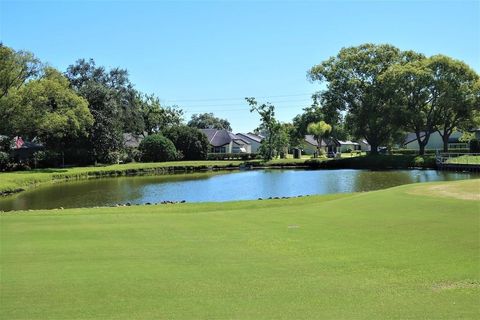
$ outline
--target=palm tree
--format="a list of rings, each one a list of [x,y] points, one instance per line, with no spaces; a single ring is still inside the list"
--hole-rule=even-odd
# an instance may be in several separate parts
[[[319,121],[321,122],[314,123],[310,123],[307,128],[307,132],[312,135],[313,135],[317,143],[317,147],[318,153],[319,155],[321,150],[320,150],[322,138],[329,134],[332,130],[332,126],[323,121]]]

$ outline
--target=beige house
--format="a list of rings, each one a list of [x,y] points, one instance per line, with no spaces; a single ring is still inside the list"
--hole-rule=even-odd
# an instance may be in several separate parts
[[[321,140],[319,145],[317,141],[314,137],[313,135],[305,135],[305,138],[302,144],[302,150],[303,148],[302,154],[311,155],[312,155],[317,152],[318,152],[318,145],[321,148],[319,149],[325,153],[327,152],[327,145],[324,140]]]

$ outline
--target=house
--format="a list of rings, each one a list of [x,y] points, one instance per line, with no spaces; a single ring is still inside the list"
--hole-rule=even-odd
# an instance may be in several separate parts
[[[367,139],[360,139],[359,141],[358,139],[359,146],[360,144],[360,150],[363,151],[371,151],[371,147],[369,143],[365,140]]]
[[[14,137],[13,144],[14,146],[12,150],[12,155],[14,159],[18,162],[27,161],[33,157],[36,152],[44,150],[44,145],[35,141],[36,139],[31,140],[33,141],[25,141],[20,137]]]
[[[471,130],[472,134],[473,132],[475,136],[475,139],[480,140],[480,128],[475,129]]]
[[[425,147],[426,150],[443,150],[443,141],[442,137],[438,131],[430,133],[429,141]],[[454,149],[469,148],[469,144],[466,142],[462,142],[458,139],[464,134],[458,131],[454,131],[450,136],[448,143],[449,150]],[[419,147],[416,135],[415,133],[408,133],[405,138],[402,147],[409,150],[419,150]],[[425,136],[425,132],[421,132],[420,135],[422,138]]]
[[[251,144],[245,139],[230,132],[226,130],[210,129],[199,129],[207,136],[210,146],[209,153],[252,153],[251,148]]]
[[[303,149],[302,153],[308,155],[312,155],[317,152],[318,152],[318,148],[319,146],[321,151],[325,152],[328,150],[326,149],[327,145],[326,142],[322,139],[319,144],[313,135],[305,135],[305,138],[302,145]]]
[[[361,144],[357,142],[348,141],[344,141],[333,138],[329,138],[331,139],[327,139],[326,146],[327,144],[327,151],[329,152],[338,153],[342,153],[356,151],[361,151]]]
[[[142,135],[139,135],[131,133],[123,133],[123,142],[125,147],[128,148],[138,148],[146,133]]]
[[[370,151],[370,146],[365,140],[361,140],[358,142],[348,141],[344,141],[333,138],[328,138],[326,139],[322,139],[320,146],[321,150],[326,153],[330,152],[337,153],[349,152],[357,150],[360,151]],[[317,146],[318,144],[313,135],[306,135],[303,145],[303,154],[314,154],[318,150]]]
[[[251,146],[251,152],[254,153],[258,153],[261,145],[261,143],[264,138],[263,136],[259,135],[250,132],[245,134],[243,133],[237,133],[236,136],[237,136],[244,140],[249,142]]]

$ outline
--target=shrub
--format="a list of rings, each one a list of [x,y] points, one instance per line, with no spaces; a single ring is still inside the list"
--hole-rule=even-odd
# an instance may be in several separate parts
[[[207,157],[207,160],[249,160],[256,159],[258,155],[259,154],[253,153],[248,154],[246,153],[209,153]]]
[[[187,126],[177,126],[175,127],[169,128],[163,131],[163,135],[172,141],[178,151],[183,155],[182,159],[187,160],[205,160],[207,157],[209,147],[209,143],[205,134],[196,128],[192,128]]]
[[[368,156],[363,156],[330,160],[321,162],[318,166],[322,168],[335,169],[349,168],[352,169],[371,169],[375,170],[386,169],[405,169],[414,167],[431,168],[436,168],[435,160],[435,156],[431,155],[422,156],[404,155],[370,155]]]
[[[1,136],[0,134],[0,151],[2,151],[7,152],[11,150],[12,144],[12,140],[10,139],[6,136]]]
[[[66,148],[63,150],[64,156],[64,160],[65,164],[71,164],[83,166],[88,165],[95,163],[95,159],[92,150],[83,145],[79,145],[75,147]],[[61,154],[60,156],[60,162],[61,164]]]
[[[52,150],[46,150],[44,151],[35,153],[35,157],[36,155],[38,162],[39,160],[38,166],[41,167],[57,167],[61,165],[62,163],[62,154],[59,152]]]
[[[149,162],[158,162],[175,160],[177,155],[176,149],[172,141],[160,134],[156,134],[145,137],[141,142],[139,146],[139,150],[141,153],[141,157],[142,161]]]
[[[4,171],[8,169],[11,164],[11,160],[10,155],[6,152],[4,152],[0,151],[0,171]]]
[[[472,139],[471,141],[470,139],[470,147],[469,151],[472,153],[480,153],[480,140],[476,139]]]
[[[136,162],[141,161],[141,153],[138,148],[131,147],[127,147],[125,150],[125,151],[121,160],[124,162],[128,163],[131,162]]]
[[[419,156],[418,156],[414,158],[413,162],[415,167],[423,167],[425,163],[425,161],[423,157]]]

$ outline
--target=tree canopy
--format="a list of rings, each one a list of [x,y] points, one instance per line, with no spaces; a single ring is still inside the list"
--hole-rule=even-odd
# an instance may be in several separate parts
[[[213,129],[233,131],[232,130],[231,126],[228,120],[219,118],[212,113],[203,113],[201,114],[193,114],[190,121],[188,122],[188,126],[200,129]]]
[[[246,100],[250,107],[250,112],[256,112],[259,114],[261,123],[260,124],[256,131],[261,132],[266,136],[262,141],[259,151],[265,161],[271,160],[275,156],[282,153],[284,149],[288,147],[288,130],[287,126],[281,124],[275,117],[275,106],[267,102],[259,105],[255,98],[251,97],[247,97]]]
[[[405,129],[415,133],[420,149],[419,153],[423,155],[431,133],[438,130],[444,141],[444,151],[448,151],[448,140],[453,131],[462,125],[466,128],[471,126],[474,110],[478,108],[478,90],[476,86],[479,76],[464,63],[442,55],[436,55],[428,58],[417,54],[416,59],[412,59],[406,63],[393,66],[386,71],[382,76],[383,83],[390,88],[393,99],[401,108],[401,112],[398,118]]]
[[[389,44],[367,44],[341,49],[338,54],[312,67],[308,73],[309,80],[323,84],[326,88],[312,94],[313,102],[289,123],[282,123],[276,118],[274,105],[270,103],[258,103],[255,98],[245,98],[252,112],[259,114],[261,124],[254,130],[264,136],[259,152],[266,161],[281,155],[291,146],[300,145],[306,134],[313,134],[318,142],[327,135],[341,140],[364,138],[371,146],[372,153],[376,153],[380,146],[402,145],[405,132],[415,132],[420,149],[420,155],[424,153],[432,133],[438,131],[443,139],[444,151],[448,150],[449,137],[456,130],[466,131],[480,127],[480,75],[464,62],[442,55],[427,56],[413,51],[403,51]],[[162,133],[158,145],[171,149],[166,139],[175,145],[175,157],[189,160],[206,159],[209,147],[207,139],[199,129],[207,128],[232,130],[229,120],[217,117],[211,112],[196,114],[184,126],[184,111],[177,106],[164,106],[156,95],[143,93],[135,88],[126,69],[98,66],[93,59],[81,59],[69,66],[64,74],[51,67],[47,67],[30,52],[12,49],[0,43],[0,135],[5,136],[0,148],[8,152],[14,136],[43,143],[47,150],[57,150],[71,158],[75,163],[89,164],[94,162],[109,163],[125,159],[127,152],[136,153],[128,137],[150,136]]]
[[[355,47],[344,48],[335,56],[311,68],[309,74],[310,80],[326,83],[327,88],[323,93],[325,99],[331,103],[340,111],[348,111],[353,136],[365,138],[371,146],[372,153],[377,153],[378,147],[387,143],[400,125],[397,120],[399,111],[397,105],[393,103],[389,94],[390,89],[381,82],[380,76],[391,66],[400,62],[405,58],[399,49],[390,45],[363,44]]]
[[[322,121],[310,123],[307,128],[307,132],[313,136],[317,142],[317,148],[320,155],[320,148],[322,140],[325,137],[332,131],[332,126],[328,124],[322,120]]]
[[[88,102],[83,98],[79,96],[70,88],[68,80],[60,73],[52,68],[45,68],[41,78],[32,80],[19,88],[11,89],[7,97],[0,105],[0,113],[2,120],[1,131],[11,136],[21,136],[29,140],[37,138],[51,148],[57,149],[64,146],[65,142],[71,142],[78,138],[87,136],[89,129],[93,123],[93,118],[88,108]]]
[[[183,110],[175,106],[171,107],[163,107],[160,102],[160,99],[152,94],[153,95],[147,95],[139,94],[139,98],[141,106],[141,113],[142,113],[145,131],[147,134],[151,134],[160,132],[174,126],[180,126],[183,120]]]
[[[0,43],[0,99],[8,94],[9,90],[14,88],[18,89],[28,80],[37,77],[40,73],[42,69],[42,66],[39,60],[31,53],[27,51],[16,51]]]
[[[207,137],[200,130],[183,125],[173,126],[162,131],[163,134],[173,142],[178,152],[182,154],[178,157],[186,160],[204,160],[207,158],[209,147],[209,143]]]
[[[142,161],[151,162],[161,162],[175,160],[177,157],[177,152],[175,147],[172,141],[160,134],[154,134],[148,136],[141,141],[139,148],[141,155]]]

